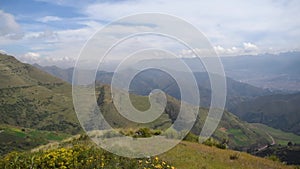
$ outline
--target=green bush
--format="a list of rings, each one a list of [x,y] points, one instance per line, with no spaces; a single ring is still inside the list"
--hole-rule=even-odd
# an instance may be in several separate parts
[[[196,136],[196,135],[189,132],[184,138],[183,140],[193,142],[198,142],[198,136]]]
[[[269,159],[273,161],[277,161],[280,162],[280,159],[275,155],[271,155],[267,157]]]

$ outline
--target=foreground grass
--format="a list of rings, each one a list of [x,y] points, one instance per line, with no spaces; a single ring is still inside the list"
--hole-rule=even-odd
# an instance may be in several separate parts
[[[135,159],[122,157],[118,156],[99,148],[92,143],[86,135],[77,135],[62,141],[48,144],[32,150],[29,152],[12,152],[0,159],[0,168],[9,169],[21,168],[36,169],[41,168],[46,169],[50,168],[71,169],[86,169],[95,168],[116,169],[120,168],[129,169],[150,168],[165,169],[169,168],[188,169],[233,169],[283,169],[296,168],[293,166],[289,166],[285,165],[280,162],[253,156],[249,154],[231,150],[207,146],[202,144],[183,141],[175,147],[169,151],[156,157]]]
[[[296,168],[293,166],[288,166],[278,162],[263,158],[253,156],[249,154],[235,151],[231,150],[224,150],[213,147],[206,146],[201,144],[183,141],[178,145],[169,151],[159,156],[163,160],[170,162],[177,168],[188,169],[287,169],[292,168],[290,169]]]

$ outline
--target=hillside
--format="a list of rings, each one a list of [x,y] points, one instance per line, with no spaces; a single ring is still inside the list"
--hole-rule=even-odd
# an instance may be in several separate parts
[[[46,144],[56,141],[60,141],[70,136],[70,135],[62,133],[50,131],[45,131],[26,128],[10,126],[6,125],[0,125],[0,156],[8,153],[12,151],[20,151],[29,150],[35,147]]]
[[[6,124],[10,125],[43,130],[58,131],[69,133],[78,133],[81,129],[77,121],[72,105],[71,86],[65,82],[42,71],[28,64],[21,63],[13,57],[11,56],[0,54],[0,77],[1,81],[0,86],[0,124]]]
[[[229,112],[225,111],[217,129],[214,133],[212,137],[220,141],[224,140],[228,140],[228,144],[230,148],[244,151],[248,151],[256,149],[271,143],[272,141],[268,135],[263,128],[241,121],[238,117]],[[160,117],[153,122],[144,124],[140,124],[134,123],[126,119],[118,113],[113,104],[111,98],[111,94],[108,85],[98,86],[97,89],[99,95],[100,95],[100,91],[104,92],[104,97],[103,102],[100,106],[104,116],[108,123],[115,128],[141,128],[146,127],[152,129],[158,129],[163,130],[171,126],[178,114],[180,106],[180,102],[172,97],[167,97],[168,101],[165,111]],[[200,108],[199,113],[194,126],[191,131],[193,133],[197,135],[200,133],[208,112],[208,109],[204,108]],[[131,99],[133,106],[140,110],[146,110],[149,106],[148,97],[131,94]],[[293,141],[299,143],[300,136],[297,136],[293,134],[287,135],[281,131],[277,131],[277,133],[268,133],[275,137],[277,142],[283,142],[288,140],[286,139],[291,139],[288,141]],[[91,125],[97,125],[88,120],[85,127],[86,129],[93,128]],[[279,137],[279,135],[284,135],[289,137]],[[95,128],[102,128],[99,126]]]
[[[164,72],[159,70],[153,69],[143,71],[136,76],[133,80],[130,86],[130,91],[138,95],[147,95],[154,89],[161,89],[169,95],[178,99],[180,99],[180,92],[178,86],[175,81],[171,76]],[[226,108],[230,109],[231,108],[236,106],[240,102],[254,97],[273,94],[269,90],[260,88],[244,83],[239,82],[227,77],[227,97]],[[211,92],[210,82],[207,73],[201,72],[193,72],[198,85],[201,96],[201,101],[200,106],[205,107],[209,107],[210,102]],[[45,67],[35,64],[33,65],[38,68],[66,81],[72,84],[72,76],[73,68],[66,69],[62,69],[55,66],[45,66]],[[113,74],[112,72],[98,71],[96,78],[97,81],[106,84],[110,84]],[[182,72],[178,71],[177,73],[182,77],[186,77],[186,72]],[[169,60],[165,60],[165,62],[173,62]],[[164,60],[160,60],[160,62],[164,62]],[[192,62],[188,60],[187,63]],[[150,60],[146,62],[152,62]]]
[[[245,101],[241,103],[234,108],[229,110],[235,114],[243,120],[254,123],[261,123],[265,124],[274,128],[280,129],[284,131],[291,132],[300,135],[300,93],[293,94],[281,94],[265,96],[259,97],[251,100]]]
[[[171,150],[156,157],[135,159],[120,157],[96,147],[85,136],[77,136],[58,143],[51,144],[35,149],[30,152],[20,153],[13,153],[9,154],[2,159],[0,159],[0,167],[10,169],[19,168],[37,168],[41,167],[46,169],[55,167],[68,168],[129,168],[136,169],[140,168],[163,169],[197,169],[201,168],[214,169],[216,168],[221,169],[233,168],[238,169],[251,169],[255,168],[264,169],[284,169],[295,168],[292,166],[287,166],[279,162],[270,160],[265,158],[256,157],[248,154],[230,150],[224,150],[213,147],[206,146],[201,144],[183,141]]]
[[[2,124],[24,128],[28,128],[29,131],[33,129],[37,131],[42,130],[59,131],[71,134],[78,133],[81,129],[78,124],[72,104],[71,90],[71,86],[67,83],[27,64],[21,63],[11,56],[2,55],[0,60],[1,66],[0,77],[3,78],[5,83],[1,84],[0,92],[1,98],[1,102],[0,112],[1,118],[0,124]],[[273,133],[266,133],[264,129],[242,121],[240,119],[229,112],[225,111],[218,127],[212,137],[220,142],[226,141],[229,148],[246,151],[254,150],[272,143],[271,134],[279,142],[287,141],[286,139],[278,136],[285,134],[280,131]],[[96,92],[98,96],[98,103],[103,114],[108,123],[115,128],[129,129],[144,128],[163,130],[171,126],[174,121],[177,117],[180,106],[180,101],[171,96],[167,96],[167,106],[163,114],[153,122],[144,124],[137,124],[126,119],[118,113],[111,99],[110,86],[106,85],[96,84]],[[149,108],[148,97],[135,94],[131,94],[130,97],[133,104],[138,110],[145,110]],[[196,117],[196,122],[191,132],[196,135],[200,132],[207,115],[208,109],[204,108],[200,108],[198,117]],[[90,114],[91,120],[83,124],[86,130],[96,127],[101,128],[101,123],[94,121],[95,114]],[[16,135],[22,135],[22,138],[32,138],[31,141],[36,140],[33,136],[19,129]],[[17,143],[20,139],[13,135],[8,137],[8,142]],[[300,137],[290,134],[290,141],[297,143]],[[111,73],[102,72],[101,77],[107,80],[111,77]],[[2,151],[7,152],[12,149],[16,144],[4,144],[8,147]],[[49,142],[49,139],[41,139],[35,146]],[[32,147],[30,146],[22,148],[16,150],[25,150]],[[243,93],[249,97],[253,97],[251,94]],[[148,83],[145,79],[140,82]],[[1,137],[7,132],[2,132]],[[165,85],[168,83],[160,83],[159,84]],[[156,76],[149,76],[153,79]],[[164,82],[169,82],[167,78]],[[5,78],[11,79],[6,81]],[[240,90],[246,89],[242,87]]]

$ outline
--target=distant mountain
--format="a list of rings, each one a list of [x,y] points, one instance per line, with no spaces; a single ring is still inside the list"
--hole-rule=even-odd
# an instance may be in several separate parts
[[[272,142],[269,135],[262,129],[246,122],[241,121],[238,117],[229,112],[225,111],[221,120],[217,128],[212,137],[220,141],[225,140],[223,139],[229,140],[228,144],[230,148],[246,151],[247,150],[252,151],[258,148],[266,145]],[[180,101],[172,97],[168,96],[167,97],[168,102],[164,112],[159,118],[154,121],[150,123],[140,124],[132,122],[120,115],[114,106],[111,99],[110,86],[105,85],[103,86],[98,86],[97,84],[96,93],[100,96],[102,90],[102,100],[100,105],[99,103],[100,108],[102,111],[103,115],[109,124],[115,128],[141,128],[145,127],[153,129],[158,129],[163,130],[170,127],[176,119],[178,115],[180,107]],[[198,116],[196,117],[196,121],[191,131],[194,134],[198,135],[202,129],[203,125],[208,113],[208,109],[204,108],[200,108]],[[133,106],[140,110],[147,110],[149,107],[148,97],[132,94],[130,96]],[[93,121],[85,121],[87,122],[82,124],[88,129],[97,128],[101,128],[101,123],[94,122]],[[279,136],[284,135],[285,132],[279,131],[275,134],[280,133],[278,137],[278,135],[274,135],[274,139],[280,142],[288,140],[289,138],[283,138]],[[290,133],[289,137],[292,141],[299,142],[300,137]],[[88,116],[93,117],[97,114],[91,114]],[[97,119],[96,117],[92,119]]]
[[[37,64],[33,64],[33,66],[50,74],[63,80],[67,82],[72,83],[73,70],[74,70],[73,68],[63,69],[56,66],[41,66]]]
[[[275,90],[292,91],[300,91],[300,66],[300,52],[285,52],[287,53],[273,54],[262,54],[255,56],[249,56],[227,57],[222,57],[222,62],[224,66],[227,76],[231,77],[236,80],[242,81],[250,84],[256,86],[263,88],[267,88]]]
[[[131,83],[130,88],[130,92],[134,93],[138,95],[147,95],[154,89],[161,89],[169,95],[174,97],[178,99],[181,97],[180,93],[179,88],[176,82],[171,76],[164,72],[156,69],[148,69],[150,70],[143,71],[136,76]],[[239,82],[234,80],[230,78],[226,78],[227,82],[227,98],[226,107],[231,108],[240,102],[247,99],[265,95],[269,95],[273,93],[266,89],[262,89],[248,84]],[[194,72],[194,76],[198,84],[201,98],[201,102],[200,106],[207,107],[210,105],[211,91],[210,81],[207,73],[203,72]],[[49,73],[70,83],[72,82],[72,74],[73,68],[66,69],[62,69],[55,66],[49,67],[44,67],[35,65],[36,67]],[[97,81],[106,84],[110,84],[113,74],[112,72],[98,71],[96,78]],[[178,71],[178,74],[182,77],[186,76],[187,72],[182,72]]]
[[[71,95],[71,86],[67,83],[44,72],[30,65],[22,63],[11,56],[1,55],[0,60],[0,74],[1,82],[0,91],[0,117],[1,115],[0,124],[6,124],[43,130],[53,130],[62,131],[68,133],[78,133],[81,129],[78,123],[73,107]],[[117,112],[111,99],[110,86],[97,84],[96,92],[99,96],[98,103],[106,120],[115,128],[134,128],[147,127],[155,129],[164,129],[172,124],[178,115],[178,111],[180,106],[180,101],[170,96],[167,96],[168,100],[164,113],[157,119],[151,123],[143,124],[137,124],[126,119]],[[270,143],[270,138],[264,131],[259,128],[253,128],[251,124],[239,120],[239,118],[228,112],[225,112],[221,121],[213,136],[217,140],[228,139],[230,148],[242,149],[245,150]],[[148,97],[134,94],[130,95],[134,106],[141,110],[146,110],[149,106]],[[203,124],[208,112],[207,108],[199,108],[199,117],[196,117],[196,123],[191,131],[197,135],[201,130]],[[88,129],[96,125],[97,127],[101,128],[102,123],[94,120],[97,118],[91,118],[91,120],[82,124]],[[108,81],[111,77],[111,73],[104,72],[100,72],[99,76]],[[147,76],[142,76],[145,83],[149,83]],[[238,84],[234,89],[245,90],[247,88],[240,88]],[[252,93],[246,93],[242,94],[252,98]],[[95,112],[90,112],[91,117],[96,116]],[[162,72],[147,72],[155,75]],[[164,86],[168,83],[158,83],[158,85]],[[152,80],[153,76],[148,77]],[[152,88],[153,84],[148,86]],[[166,82],[169,82],[167,78]]]
[[[226,109],[232,112],[243,120],[256,123],[262,123],[275,128],[284,130],[282,131],[292,132],[299,135],[300,133],[300,118],[299,114],[300,110],[298,104],[300,101],[299,94],[279,94],[247,84],[236,81],[230,78],[227,78],[227,96]],[[174,97],[180,100],[180,95],[179,88],[174,79],[166,73],[155,69],[152,69],[143,71],[134,78],[130,86],[130,91],[138,95],[146,96],[154,89],[160,89],[164,91],[169,95]],[[194,75],[199,86],[201,105],[203,107],[208,107],[210,104],[211,92],[209,79],[206,73],[202,72],[194,72]],[[98,72],[96,79],[103,83],[110,84],[113,73],[107,72]],[[186,72],[180,72],[182,77],[186,76]]]
[[[296,134],[300,135],[300,93],[293,94],[280,94],[265,96],[258,97],[254,99],[242,102],[235,107],[229,110],[242,119],[249,122],[262,123],[272,127],[280,129],[284,131],[292,132]]]
[[[52,76],[28,64],[21,63],[13,57],[11,56],[0,54],[0,118],[0,124],[8,124],[10,125],[43,130],[60,131],[67,133],[78,133],[81,129],[73,110],[71,92],[71,85],[58,78]]]

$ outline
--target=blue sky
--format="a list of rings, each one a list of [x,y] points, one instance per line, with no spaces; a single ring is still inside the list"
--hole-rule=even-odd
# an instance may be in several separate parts
[[[32,63],[36,62],[45,65],[50,65],[54,64],[65,67],[72,66],[82,47],[92,34],[108,23],[121,17],[133,14],[147,12],[154,12],[170,14],[183,19],[194,25],[206,35],[216,50],[221,56],[266,53],[264,52],[273,53],[298,50],[300,49],[300,1],[296,0],[267,0],[263,1],[259,0],[247,1],[234,0],[222,1],[213,0],[209,1],[183,1],[177,0],[171,1],[153,0],[149,1],[143,0],[124,1],[112,0],[107,0],[101,1],[91,0],[78,2],[69,0],[0,0],[0,51],[6,53],[11,54],[26,62]],[[187,50],[183,54],[190,54]]]

